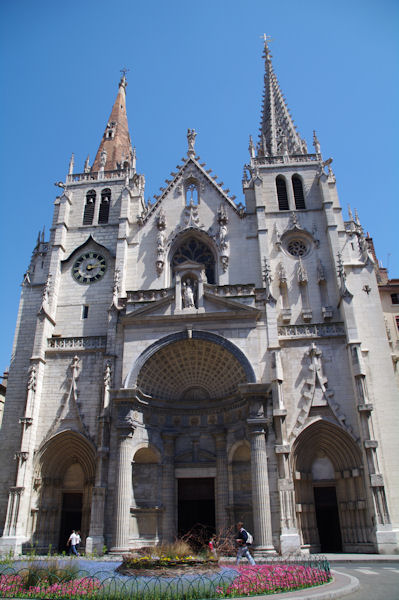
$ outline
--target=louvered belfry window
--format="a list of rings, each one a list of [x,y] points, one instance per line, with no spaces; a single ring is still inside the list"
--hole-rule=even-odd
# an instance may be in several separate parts
[[[292,183],[294,195],[296,209],[304,209],[306,208],[302,182],[299,176],[297,175],[293,175],[292,178]]]
[[[287,193],[285,178],[279,175],[276,179],[276,185],[278,201],[279,206],[279,210],[289,210],[289,205]]]
[[[108,223],[109,217],[110,204],[111,196],[111,189],[107,188],[101,191],[101,201],[99,211],[98,223],[101,224]]]
[[[83,225],[91,225],[93,222],[95,208],[96,194],[95,190],[90,190],[86,196],[86,203],[84,209],[83,221]]]

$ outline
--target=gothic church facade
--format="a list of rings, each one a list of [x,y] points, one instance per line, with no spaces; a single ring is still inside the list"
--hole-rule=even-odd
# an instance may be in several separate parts
[[[243,178],[244,204],[238,204],[195,153],[195,130],[187,130],[187,152],[152,205],[144,202],[145,177],[137,172],[126,116],[126,80],[124,75],[93,165],[87,160],[82,173],[74,173],[73,159],[60,196],[56,198],[50,240],[39,238],[23,283],[1,435],[0,550],[20,552],[32,543],[40,551],[63,546],[71,528],[81,529],[86,551],[122,551],[175,538],[199,523],[219,532],[242,520],[254,534],[257,553],[302,551],[395,552],[399,519],[398,397],[372,258],[357,215],[344,221],[330,160],[323,160],[316,134],[311,154],[296,130],[273,69],[269,49],[265,41],[265,88],[259,141],[251,141]]]

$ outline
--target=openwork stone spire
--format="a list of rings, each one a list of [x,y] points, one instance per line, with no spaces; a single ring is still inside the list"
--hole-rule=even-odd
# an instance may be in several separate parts
[[[264,34],[264,52],[263,56],[265,60],[264,91],[260,132],[258,148],[258,155],[263,156],[272,156],[288,154],[290,155],[299,154],[307,154],[306,145],[297,132],[287,106],[272,65],[267,36]]]
[[[101,169],[107,171],[124,169],[133,165],[133,154],[129,132],[126,110],[126,90],[127,82],[124,72],[120,81],[118,93],[107,124],[91,170],[93,172],[97,172]]]

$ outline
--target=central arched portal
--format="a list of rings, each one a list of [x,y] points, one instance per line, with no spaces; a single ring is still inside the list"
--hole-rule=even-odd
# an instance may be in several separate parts
[[[246,402],[240,394],[239,385],[256,382],[252,367],[242,351],[226,339],[210,332],[194,331],[169,335],[149,347],[139,358],[126,381],[126,387],[135,387],[151,408],[152,430],[158,425],[158,433],[163,443],[161,450],[161,480],[159,502],[164,508],[162,531],[164,539],[183,535],[201,524],[203,533],[225,528],[229,519],[229,475],[230,471],[227,447],[227,425],[237,420],[246,422]],[[143,496],[136,478],[136,497]],[[136,514],[136,506],[132,512]]]

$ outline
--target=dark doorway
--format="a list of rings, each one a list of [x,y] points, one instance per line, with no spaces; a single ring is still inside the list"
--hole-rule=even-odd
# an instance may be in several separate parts
[[[62,497],[62,508],[60,532],[59,545],[59,551],[68,550],[67,541],[72,531],[73,530],[81,530],[82,508],[83,493],[64,493]]]
[[[215,531],[215,509],[214,482],[214,478],[199,478],[197,479],[191,478],[178,479],[178,527],[179,537],[193,530],[198,530],[198,536],[206,538]]]
[[[335,487],[331,486],[325,487],[314,487],[315,506],[316,518],[321,548],[321,552],[342,552],[342,543],[336,492]]]

